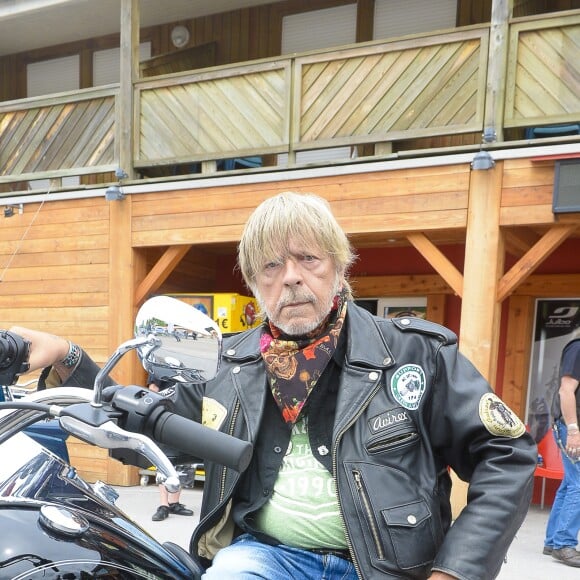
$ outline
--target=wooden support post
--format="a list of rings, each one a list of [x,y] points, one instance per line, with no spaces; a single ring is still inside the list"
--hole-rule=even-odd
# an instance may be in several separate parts
[[[122,342],[133,338],[135,277],[131,239],[132,198],[128,195],[125,199],[109,202],[109,331],[108,342],[110,353]],[[120,69],[120,86],[117,128],[119,167],[127,173],[128,178],[134,177],[133,160],[133,84],[138,75],[139,17],[139,0],[121,0]],[[114,371],[115,378],[122,384],[129,384],[133,381],[136,368],[134,355],[124,357]]]
[[[492,384],[495,380],[501,309],[496,299],[498,283],[503,270],[504,258],[504,248],[499,225],[503,163],[487,169],[472,170],[470,183],[464,270],[463,277],[463,292],[460,329],[460,350]],[[453,473],[453,483],[451,500],[454,517],[458,515],[466,504],[468,485],[460,480]]]
[[[491,23],[488,56],[488,71],[486,91],[484,121],[484,133],[483,138],[484,142],[503,141],[503,114],[505,90],[508,46],[508,37],[509,19],[513,11],[513,0],[492,0]]]
[[[134,144],[133,129],[138,130],[139,123],[134,121],[134,107],[133,86],[138,77],[139,72],[139,0],[121,0],[120,55],[120,78],[119,103],[116,124],[116,134],[118,150],[119,167],[123,169],[131,180],[135,177],[133,162],[133,148]]]
[[[109,207],[109,305],[108,328],[108,350],[111,354],[117,346],[134,337],[134,305],[135,271],[133,257],[134,253],[131,244],[131,208],[132,198],[129,196],[122,200],[105,202]],[[106,453],[106,471],[98,477],[113,485],[136,485],[138,481],[138,468],[130,466],[124,466],[112,458],[108,458]],[[112,374],[119,384],[140,384],[137,375],[140,365],[134,352],[124,356],[113,370]]]
[[[504,247],[499,225],[502,176],[503,163],[500,163],[489,169],[475,170],[471,173],[463,281],[463,296],[461,312],[460,337],[460,351],[469,358],[487,380],[493,384],[495,380],[500,316],[500,304],[497,299],[497,291],[504,264]]]
[[[134,290],[133,251],[131,245],[131,197],[129,196],[122,200],[106,202],[109,206],[109,300],[108,337],[109,353],[113,352],[116,347],[123,342],[132,338],[134,334]],[[113,372],[115,379],[122,384],[130,384],[133,380],[133,370],[134,366],[131,361],[135,360],[131,355],[124,356]]]

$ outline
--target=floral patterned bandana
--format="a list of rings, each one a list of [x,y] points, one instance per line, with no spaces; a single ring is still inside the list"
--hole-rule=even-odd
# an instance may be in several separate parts
[[[334,299],[330,314],[317,328],[303,337],[297,338],[284,337],[283,332],[268,321],[261,338],[260,347],[273,395],[287,424],[295,424],[307,399],[335,352],[339,336],[345,320],[347,304],[346,292],[342,291]]]

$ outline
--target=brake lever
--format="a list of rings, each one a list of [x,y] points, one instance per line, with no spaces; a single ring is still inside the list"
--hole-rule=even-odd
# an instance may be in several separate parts
[[[93,445],[107,449],[130,449],[142,455],[150,461],[157,469],[164,478],[163,484],[171,494],[180,489],[180,481],[176,470],[164,453],[152,440],[141,434],[128,431],[121,428],[111,419],[91,424],[68,413],[59,417],[59,423],[64,430],[82,440]]]

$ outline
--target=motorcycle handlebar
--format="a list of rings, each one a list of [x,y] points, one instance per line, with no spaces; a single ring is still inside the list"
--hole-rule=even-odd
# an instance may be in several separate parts
[[[253,451],[252,444],[208,427],[179,415],[163,410],[158,415],[150,431],[152,438],[157,441],[170,446],[186,454],[224,465],[233,469],[238,472],[245,470],[249,465]]]

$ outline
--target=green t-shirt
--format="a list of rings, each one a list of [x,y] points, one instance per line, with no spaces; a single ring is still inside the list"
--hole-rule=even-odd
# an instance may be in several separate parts
[[[281,543],[306,549],[319,548],[346,549],[346,540],[338,505],[334,481],[330,473],[313,455],[309,443],[306,420],[302,419],[294,426],[288,448],[275,484],[271,499],[257,514],[256,529],[275,538]]]

